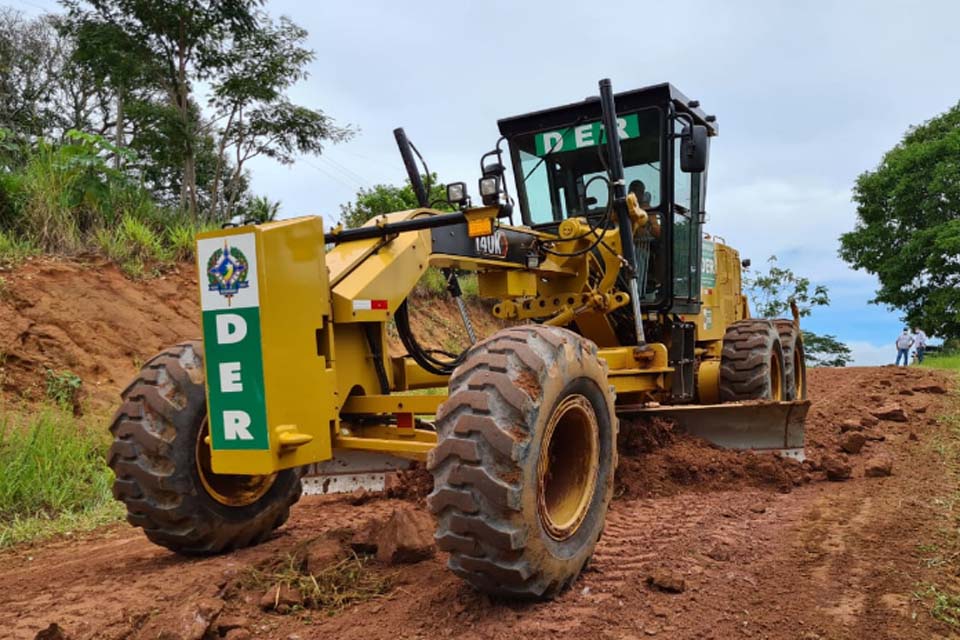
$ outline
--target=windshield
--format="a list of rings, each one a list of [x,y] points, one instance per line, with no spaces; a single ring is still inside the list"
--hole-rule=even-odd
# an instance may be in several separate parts
[[[601,122],[577,121],[563,128],[517,136],[512,142],[518,169],[518,178],[523,184],[523,206],[531,224],[547,223],[606,211],[609,197],[603,145],[607,142]],[[645,208],[656,208],[661,202],[660,162],[660,117],[657,109],[647,109],[635,113],[620,115],[618,121],[624,167],[624,175],[629,191],[635,193]]]

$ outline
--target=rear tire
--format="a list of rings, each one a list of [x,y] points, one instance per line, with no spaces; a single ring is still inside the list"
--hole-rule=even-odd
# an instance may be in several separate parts
[[[115,475],[114,497],[126,504],[129,524],[141,527],[152,542],[185,555],[210,554],[256,544],[264,540],[288,518],[290,506],[299,499],[301,492],[300,470],[285,470],[271,476],[243,476],[214,474],[209,469],[208,445],[202,440],[206,433],[207,415],[201,342],[192,341],[169,348],[146,363],[137,378],[122,392],[123,404],[115,415],[110,428],[114,441],[108,455],[108,463]]]
[[[719,389],[721,402],[752,400],[783,400],[785,396],[784,371],[784,357],[778,333],[772,321],[763,319],[747,319],[733,323],[727,329],[723,340]]]
[[[795,325],[793,321],[786,319],[778,319],[773,321],[778,333],[784,359],[785,400],[805,400],[807,396],[805,356],[802,339],[802,335]]]
[[[574,581],[590,558],[602,531],[613,489],[617,427],[613,392],[607,381],[606,364],[597,357],[597,345],[565,329],[534,325],[504,329],[474,346],[450,379],[450,396],[437,412],[438,445],[430,454],[427,465],[434,477],[434,489],[427,502],[438,521],[436,537],[438,547],[450,553],[448,568],[478,589],[493,595],[527,598],[546,598],[556,595]]]

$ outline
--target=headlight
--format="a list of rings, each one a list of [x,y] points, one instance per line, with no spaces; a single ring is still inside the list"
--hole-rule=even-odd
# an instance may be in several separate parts
[[[480,179],[479,184],[479,189],[482,196],[489,196],[499,194],[499,181],[497,176],[487,176]]]
[[[466,201],[467,197],[466,183],[461,182],[447,184],[447,200],[450,205],[458,205]]]
[[[490,206],[498,204],[500,192],[499,177],[495,175],[483,176],[479,181],[479,189],[484,205]]]

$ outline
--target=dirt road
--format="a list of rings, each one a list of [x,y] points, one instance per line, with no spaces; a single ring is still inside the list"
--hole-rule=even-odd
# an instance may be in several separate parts
[[[197,560],[183,559],[148,543],[137,530],[120,525],[80,538],[0,554],[0,637],[31,638],[50,623],[57,623],[72,638],[173,638],[204,610],[223,610],[208,630],[211,638],[235,625],[257,638],[545,638],[557,636],[587,638],[951,638],[951,627],[934,619],[913,593],[951,573],[925,553],[951,523],[940,497],[957,494],[957,478],[948,472],[948,428],[934,417],[956,407],[956,399],[942,392],[955,382],[931,371],[855,368],[811,371],[810,388],[814,402],[808,428],[808,465],[757,463],[755,456],[723,452],[679,438],[651,451],[626,458],[621,470],[623,489],[613,503],[606,531],[588,571],[555,602],[529,604],[499,603],[473,591],[444,569],[445,557],[388,570],[393,576],[390,594],[327,618],[265,613],[258,608],[259,594],[229,587],[244,570],[289,552],[295,545],[328,529],[355,526],[389,513],[400,501],[383,498],[354,507],[346,499],[304,498],[289,522],[267,545],[221,557]],[[866,417],[868,439],[861,453],[848,456],[852,479],[828,482],[822,467],[839,462],[840,424]],[[659,570],[684,586],[679,594],[650,588],[646,578]],[[864,477],[865,467],[886,457],[892,462],[892,477]]]

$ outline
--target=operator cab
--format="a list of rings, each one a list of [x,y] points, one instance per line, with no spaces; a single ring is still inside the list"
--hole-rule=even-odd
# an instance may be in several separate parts
[[[706,157],[708,137],[718,134],[717,122],[670,84],[660,84],[615,95],[625,187],[649,213],[651,222],[644,238],[637,238],[638,247],[649,246],[649,256],[638,268],[643,275],[642,306],[645,310],[679,313],[699,313],[700,283],[701,226],[705,215]],[[612,191],[608,183],[606,139],[601,120],[601,103],[597,97],[577,103],[498,120],[499,131],[507,138],[523,222],[535,228],[554,231],[562,220],[573,217],[587,217],[591,222],[609,214]],[[681,144],[695,131],[700,137],[701,167],[681,166]]]

